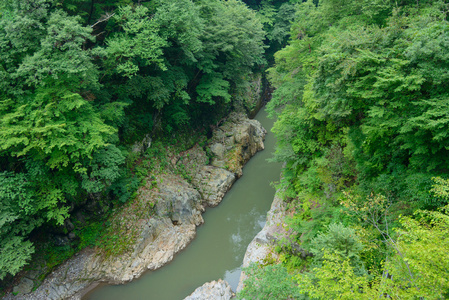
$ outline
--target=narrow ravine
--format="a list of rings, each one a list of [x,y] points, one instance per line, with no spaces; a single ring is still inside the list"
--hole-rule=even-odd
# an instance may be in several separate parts
[[[247,246],[265,223],[266,214],[270,207],[275,191],[270,183],[279,179],[281,164],[266,162],[273,152],[275,142],[273,134],[269,131],[274,121],[268,119],[265,111],[261,110],[256,117],[268,131],[265,141],[265,150],[258,153],[247,163],[243,170],[244,174],[234,185],[217,208],[209,208],[203,216],[205,223],[197,229],[197,236],[193,241],[184,251],[177,255],[171,263],[156,271],[146,273],[140,278],[125,285],[99,287],[83,297],[83,299],[95,300],[134,299],[180,300],[192,293],[194,289],[206,282],[221,278],[227,280],[235,291],[240,275],[240,269]]]

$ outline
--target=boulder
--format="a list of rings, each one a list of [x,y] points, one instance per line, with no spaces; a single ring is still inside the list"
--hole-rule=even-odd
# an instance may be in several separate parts
[[[224,160],[225,159],[225,155],[226,149],[224,145],[220,143],[215,143],[211,145],[210,144],[210,149],[213,154],[220,160]]]
[[[25,277],[23,277],[18,285],[13,287],[13,293],[17,295],[22,295],[27,294],[31,292],[34,286],[34,282],[30,279]]]
[[[132,152],[138,154],[143,154],[147,149],[151,147],[152,139],[148,133],[141,141],[138,141],[134,143],[131,149]]]
[[[163,183],[159,184],[159,192],[155,194],[156,200],[156,211],[158,216],[164,217],[168,217],[172,220],[174,224],[192,224],[199,225],[204,222],[201,216],[201,211],[204,210],[201,204],[201,194],[185,181],[181,180],[175,176],[164,176]]]
[[[206,283],[200,287],[196,289],[193,293],[183,300],[228,300],[232,298],[234,294],[229,283],[221,279],[217,280],[219,281],[214,281]]]

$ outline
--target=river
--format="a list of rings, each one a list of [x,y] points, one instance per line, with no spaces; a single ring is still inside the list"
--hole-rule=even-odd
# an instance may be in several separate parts
[[[158,270],[146,273],[139,278],[125,285],[99,287],[84,296],[83,300],[135,300],[140,299],[153,300],[180,300],[186,297],[198,287],[207,282],[221,278],[229,282],[234,292],[237,286],[241,271],[241,267],[246,248],[256,234],[261,230],[265,223],[267,213],[273,200],[275,191],[269,183],[279,180],[281,164],[266,162],[273,152],[275,142],[274,137],[270,130],[273,124],[272,120],[268,119],[265,111],[261,110],[256,117],[268,131],[265,141],[265,150],[257,153],[245,166],[243,170],[243,176],[236,182],[220,204],[215,208],[208,208],[203,215],[205,224],[197,228],[197,236],[187,248],[176,256],[172,262]]]

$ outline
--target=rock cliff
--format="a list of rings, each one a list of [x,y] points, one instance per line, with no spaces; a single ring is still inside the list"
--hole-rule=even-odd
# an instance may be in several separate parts
[[[138,277],[145,271],[158,269],[173,259],[174,255],[186,247],[195,236],[197,226],[204,222],[201,213],[205,211],[206,207],[218,205],[235,180],[242,175],[243,165],[258,151],[264,149],[263,140],[266,132],[258,121],[248,119],[242,114],[232,113],[221,127],[216,129],[208,146],[214,154],[211,165],[207,165],[208,157],[206,150],[198,146],[172,157],[168,171],[148,179],[146,184],[140,188],[134,201],[118,212],[111,219],[111,223],[118,224],[121,231],[129,235],[129,249],[118,255],[108,254],[99,249],[85,249],[54,270],[35,291],[20,295],[7,294],[4,299],[80,299],[85,292],[99,283],[119,284],[128,282]],[[228,295],[231,291],[219,281],[220,288],[213,288],[221,295]],[[33,286],[31,276],[25,273],[26,284]],[[179,169],[185,170],[186,176],[180,176]]]
[[[239,178],[242,174],[242,169],[245,164],[256,152],[264,149],[263,140],[266,134],[266,131],[257,120],[250,120],[245,115],[237,113],[231,113],[226,122],[216,130],[215,130],[210,143],[210,148],[214,155],[214,157],[211,164],[216,167],[227,169],[232,172]],[[234,125],[238,123],[238,127]]]

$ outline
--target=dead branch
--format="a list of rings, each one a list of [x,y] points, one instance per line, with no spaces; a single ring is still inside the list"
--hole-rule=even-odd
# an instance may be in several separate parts
[[[114,13],[106,13],[106,14],[101,16],[101,17],[97,22],[90,26],[92,28],[99,24],[100,23],[107,21],[116,14]]]

